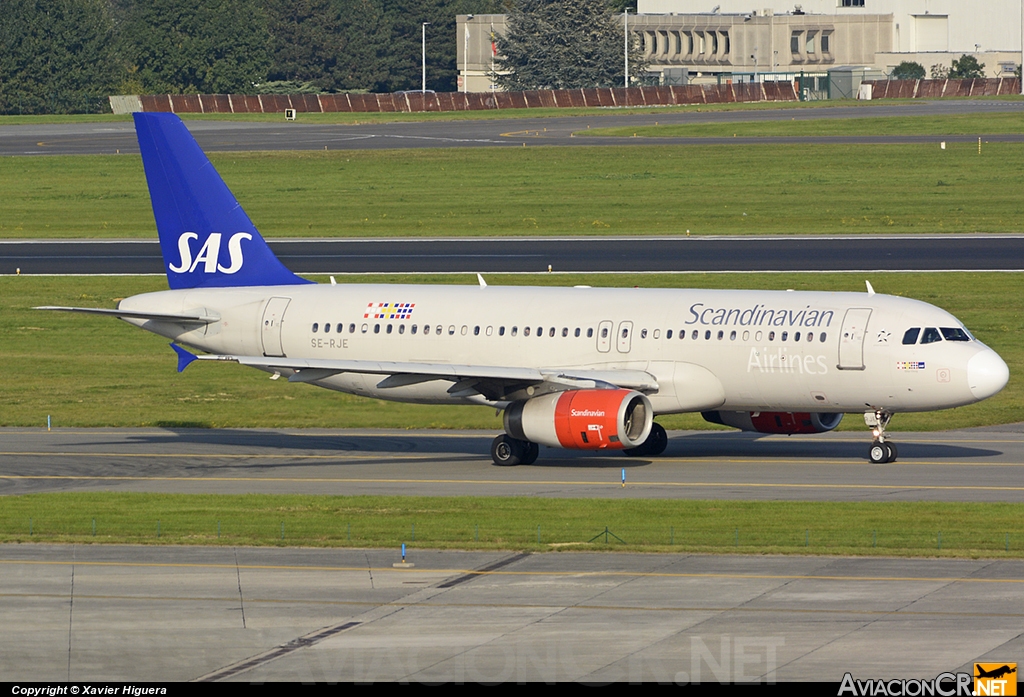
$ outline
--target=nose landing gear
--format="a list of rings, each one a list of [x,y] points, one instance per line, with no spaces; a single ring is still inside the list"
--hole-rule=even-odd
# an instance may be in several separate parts
[[[878,409],[864,414],[865,422],[867,426],[871,427],[874,440],[869,450],[869,461],[873,464],[882,464],[895,462],[898,455],[896,445],[886,439],[885,430],[893,414],[885,410]]]

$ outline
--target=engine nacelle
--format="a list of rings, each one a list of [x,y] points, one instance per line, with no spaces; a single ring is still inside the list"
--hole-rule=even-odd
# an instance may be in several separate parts
[[[635,448],[644,442],[650,433],[654,415],[650,400],[643,393],[622,389],[603,390],[573,390],[550,394],[512,403],[504,412],[504,426],[507,434],[515,438],[549,446],[586,450]]]
[[[843,413],[793,412],[757,412],[711,411],[702,413],[703,418],[709,422],[733,427],[748,431],[779,434],[803,434],[827,432],[837,428],[843,417]]]

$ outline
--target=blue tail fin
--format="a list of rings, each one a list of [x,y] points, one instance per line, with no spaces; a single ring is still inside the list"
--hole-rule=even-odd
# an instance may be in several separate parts
[[[169,284],[172,289],[204,287],[226,287],[304,284],[309,282],[290,272],[275,256],[180,119],[173,113],[134,113],[134,119]]]

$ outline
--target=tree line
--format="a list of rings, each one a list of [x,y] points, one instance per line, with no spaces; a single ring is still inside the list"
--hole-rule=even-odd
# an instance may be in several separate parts
[[[439,91],[456,90],[456,14],[504,13],[503,0],[4,0],[0,24],[0,113],[63,113],[105,111],[109,94],[327,92],[351,91],[387,92],[420,88],[422,22],[427,22],[427,88]]]

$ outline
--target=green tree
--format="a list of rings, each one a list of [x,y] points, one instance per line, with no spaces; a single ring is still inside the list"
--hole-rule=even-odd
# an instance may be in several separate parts
[[[460,38],[456,36],[456,14],[483,14],[501,12],[501,3],[497,0],[382,0],[389,29],[384,40],[387,48],[380,56],[387,76],[373,88],[377,91],[388,91],[417,89],[421,88],[422,24],[427,21],[426,37],[427,88],[436,91],[456,91],[458,68],[456,64],[457,47]]]
[[[973,56],[963,54],[960,59],[954,59],[948,75],[949,79],[961,78],[963,79],[984,77],[985,64],[979,64],[978,60]]]
[[[0,22],[0,113],[63,113],[109,111],[107,99],[121,69],[113,46],[114,23],[104,0],[4,0]]]
[[[624,81],[623,30],[606,0],[516,0],[507,16],[507,33],[498,39],[499,56],[496,62],[496,82],[505,89],[517,91],[544,88],[582,88],[622,86]],[[630,81],[636,81],[646,68],[635,40],[631,46],[630,65]]]
[[[267,77],[273,81],[293,81],[313,86],[319,91],[338,91],[370,88],[388,79],[381,56],[386,48],[385,36],[388,28],[380,2],[373,0],[266,0],[265,5],[268,18],[271,63]]]
[[[920,63],[904,61],[894,68],[891,74],[891,78],[895,80],[914,79],[923,79],[926,74],[925,69]]]
[[[224,93],[251,92],[254,84],[264,81],[269,66],[267,17],[260,0],[117,0],[116,11],[120,20],[118,29],[120,50],[127,65],[127,75],[148,93]]]

